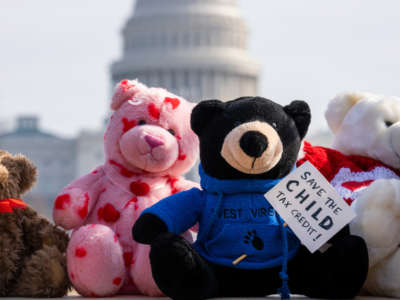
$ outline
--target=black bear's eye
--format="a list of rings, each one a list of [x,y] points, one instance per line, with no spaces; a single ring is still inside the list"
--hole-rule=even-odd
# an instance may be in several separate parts
[[[175,131],[172,129],[168,129],[169,134],[170,132],[174,137],[175,135]]]
[[[273,122],[272,125],[274,128],[277,128],[277,123],[275,122]]]
[[[144,120],[139,120],[138,124],[141,125],[145,125],[146,123],[146,121]]]
[[[385,125],[388,127],[392,126],[394,123],[390,121],[385,121]]]

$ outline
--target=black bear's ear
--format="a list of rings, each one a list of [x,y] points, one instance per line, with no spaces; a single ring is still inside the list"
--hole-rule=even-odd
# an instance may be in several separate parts
[[[219,100],[205,100],[196,105],[193,109],[191,115],[191,127],[194,132],[199,136],[206,124],[206,123],[210,122],[213,118],[224,110],[224,103]]]
[[[283,108],[286,113],[292,117],[295,123],[301,139],[306,135],[307,131],[308,128],[311,121],[311,113],[310,109],[308,105],[305,101],[298,100],[294,100],[296,101],[293,101],[288,105],[284,107]]]

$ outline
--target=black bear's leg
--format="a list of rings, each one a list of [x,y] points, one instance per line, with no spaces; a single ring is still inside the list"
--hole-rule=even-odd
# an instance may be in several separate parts
[[[337,299],[354,298],[360,291],[366,279],[368,270],[368,255],[366,245],[363,239],[357,236],[350,235],[336,242],[324,253],[317,252],[313,254],[309,253],[307,249],[302,247],[299,253],[288,265],[289,277],[289,284],[292,293],[302,294],[314,298],[324,298]]]
[[[263,297],[272,294],[276,294],[281,284],[279,274],[281,267],[277,267],[265,269],[243,269],[220,266],[214,266],[214,267],[218,282],[218,297]]]
[[[189,299],[196,300],[200,300],[217,296],[217,282],[213,268],[200,256],[190,243],[180,236],[170,233],[166,233],[158,236],[151,244],[150,259],[153,277],[158,286],[163,293],[175,300],[185,300]]]

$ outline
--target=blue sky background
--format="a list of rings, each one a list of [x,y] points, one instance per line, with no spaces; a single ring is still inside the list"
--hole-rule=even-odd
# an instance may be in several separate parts
[[[326,128],[323,112],[329,99],[339,92],[347,90],[362,90],[391,95],[400,95],[400,0],[338,0],[332,1],[310,0],[299,1],[283,0],[239,0],[250,29],[250,52],[261,61],[263,68],[260,84],[260,95],[284,104],[296,99],[307,100],[311,106],[313,115],[312,131]],[[111,62],[120,56],[121,48],[120,30],[133,11],[133,0],[0,0],[0,120],[11,122],[17,115],[31,113],[40,115],[42,127],[64,136],[72,136],[81,129],[99,127],[108,108],[110,88],[108,69]]]

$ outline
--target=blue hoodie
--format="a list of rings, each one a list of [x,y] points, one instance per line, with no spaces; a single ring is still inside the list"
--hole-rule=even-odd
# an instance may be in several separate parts
[[[282,220],[263,195],[282,179],[268,180],[251,179],[235,180],[220,180],[207,175],[200,165],[199,169],[203,191],[196,188],[169,196],[142,212],[149,213],[157,216],[164,221],[170,232],[181,234],[199,222],[199,231],[197,240],[193,245],[202,257],[216,264],[245,269],[261,269],[283,265],[283,246],[286,241],[282,241],[281,226]],[[287,259],[292,258],[298,251],[300,242],[289,228],[287,232]],[[243,254],[248,255],[245,259],[235,266],[231,263]]]

